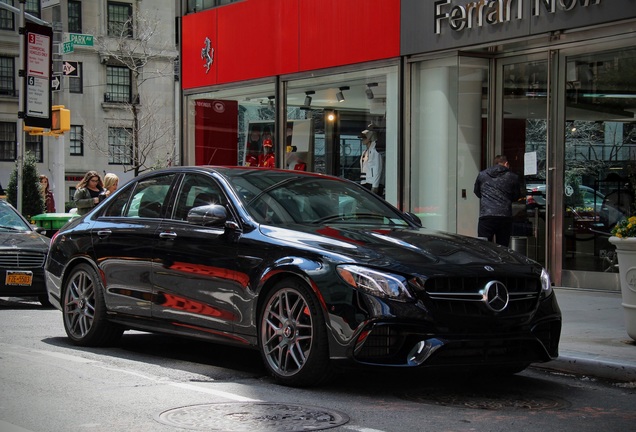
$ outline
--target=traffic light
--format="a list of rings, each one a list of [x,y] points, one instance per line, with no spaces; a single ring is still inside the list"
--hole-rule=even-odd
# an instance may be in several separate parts
[[[56,134],[63,133],[70,130],[70,109],[65,109],[63,105],[54,105],[52,108],[52,119],[51,132]]]

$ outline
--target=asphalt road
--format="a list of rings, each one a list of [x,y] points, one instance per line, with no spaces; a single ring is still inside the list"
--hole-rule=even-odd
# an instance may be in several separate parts
[[[277,386],[266,374],[257,352],[137,332],[126,333],[117,347],[102,349],[85,349],[72,346],[65,336],[59,311],[43,308],[36,302],[0,298],[0,432],[133,431],[274,431],[317,430],[373,432],[432,431],[632,431],[636,420],[636,389],[634,384],[616,383],[554,373],[531,368],[519,375],[503,379],[493,377],[471,378],[458,373],[429,372],[425,373],[349,372],[318,388],[296,389]]]

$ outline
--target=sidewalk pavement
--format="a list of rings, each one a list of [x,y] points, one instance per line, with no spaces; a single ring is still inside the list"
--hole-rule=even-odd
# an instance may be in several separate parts
[[[535,367],[626,382],[636,382],[636,341],[632,340],[626,333],[620,292],[559,288],[555,288],[558,302],[562,312],[563,323],[558,358],[547,363],[532,364]]]

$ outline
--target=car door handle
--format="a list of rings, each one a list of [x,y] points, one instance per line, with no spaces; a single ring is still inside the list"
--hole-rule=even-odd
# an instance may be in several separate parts
[[[177,237],[177,233],[171,231],[169,232],[161,232],[159,235],[160,238],[165,239],[173,239]]]
[[[98,230],[97,232],[97,236],[101,238],[107,237],[111,235],[112,233],[112,231],[110,230]]]

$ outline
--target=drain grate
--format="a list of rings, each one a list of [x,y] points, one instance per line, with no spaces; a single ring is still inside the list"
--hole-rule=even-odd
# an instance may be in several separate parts
[[[236,432],[252,432],[256,430],[264,432],[274,431],[285,432],[318,431],[343,425],[349,421],[349,417],[343,413],[319,407],[283,404],[277,403],[214,403],[208,404],[188,406],[169,410],[158,415],[157,420],[161,423],[175,427],[193,430]]]
[[[554,410],[567,409],[570,405],[567,401],[554,397],[535,394],[504,391],[468,390],[427,389],[407,392],[398,397],[414,402],[473,409],[496,410],[527,410],[531,411]]]

